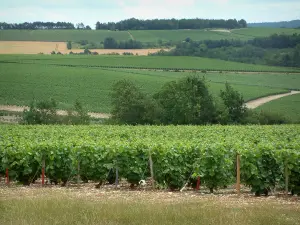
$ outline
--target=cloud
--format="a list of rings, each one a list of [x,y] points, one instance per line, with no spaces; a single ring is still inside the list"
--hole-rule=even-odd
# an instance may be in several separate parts
[[[166,18],[202,18],[217,19],[222,18],[226,19],[233,18],[239,19],[243,18],[250,22],[272,21],[300,19],[300,5],[299,0],[242,0],[109,0],[94,1],[88,0],[11,0],[1,2],[0,13],[0,20],[8,22],[59,21],[69,21],[75,23],[82,22],[93,27],[97,21],[106,22],[113,21],[117,21],[134,17],[141,19]]]

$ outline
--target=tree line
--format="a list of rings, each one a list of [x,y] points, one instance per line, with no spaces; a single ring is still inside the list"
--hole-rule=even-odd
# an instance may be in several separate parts
[[[247,22],[243,19],[239,20],[233,19],[224,20],[224,19],[178,19],[180,20],[174,19],[163,19],[141,20],[132,18],[116,22],[100,23],[99,20],[96,24],[96,30],[163,30],[186,29],[195,29],[218,28],[232,29],[239,28],[247,28]]]
[[[262,37],[247,41],[233,40],[214,40],[194,41],[189,38],[182,42],[177,43],[176,47],[170,51],[161,51],[151,55],[194,56],[216,58],[229,61],[234,61],[246,63],[271,65],[276,66],[296,67],[300,67],[300,34],[287,35],[283,34],[279,35],[275,34],[268,37]]]
[[[53,29],[84,29],[91,30],[91,27],[87,25],[86,27],[83,23],[79,23],[74,26],[75,25],[69,22],[41,22],[37,21],[39,22],[35,22],[29,23],[31,22],[17,23],[10,23],[0,22],[0,30],[7,30],[11,29],[22,30],[34,30]]]
[[[36,22],[28,23],[30,22],[18,23],[7,23],[3,22],[1,23],[0,24],[0,29],[2,30],[13,29],[26,30],[47,29],[75,29],[75,28],[74,24],[67,22],[55,22],[57,23],[51,22]]]
[[[246,108],[243,97],[240,93],[235,90],[226,82],[225,89],[220,91],[219,98],[214,97],[210,92],[206,80],[199,76],[194,74],[183,78],[179,80],[166,83],[158,92],[151,96],[146,94],[137,86],[132,82],[128,80],[122,80],[115,83],[112,89],[112,100],[111,123],[136,125],[140,124],[161,125],[194,125],[217,124],[275,124],[288,123],[289,121],[282,116],[277,114],[264,112],[257,112]]]

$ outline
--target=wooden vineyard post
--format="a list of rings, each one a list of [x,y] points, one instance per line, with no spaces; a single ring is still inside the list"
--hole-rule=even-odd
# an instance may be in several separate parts
[[[80,175],[80,161],[78,161],[77,170],[77,187],[79,187]]]
[[[116,167],[116,174],[115,187],[116,189],[118,186],[119,176],[118,171],[118,167]]]
[[[6,170],[6,183],[8,186],[10,182],[9,179],[9,171],[7,167]]]
[[[237,173],[236,184],[236,188],[238,196],[240,196],[240,156],[241,155],[237,154],[237,166],[236,164],[237,169]]]
[[[200,175],[197,179],[197,181],[196,190],[199,191],[200,189]]]
[[[45,182],[45,160],[43,157],[42,164],[42,186],[44,186]]]
[[[153,167],[153,163],[151,154],[149,154],[149,164],[150,168],[151,180],[152,188],[155,189],[155,183],[154,176]]]
[[[287,160],[285,163],[285,195],[288,196],[288,190],[289,180],[288,169]]]

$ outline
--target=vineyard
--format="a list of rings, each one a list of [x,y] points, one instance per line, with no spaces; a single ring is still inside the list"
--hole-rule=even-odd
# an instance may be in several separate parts
[[[107,68],[147,69],[168,70],[183,70],[194,71],[194,70],[207,71],[252,72],[295,72],[299,73],[300,69],[294,68],[280,67],[250,64],[206,58],[197,57],[181,56],[176,57],[170,56],[154,56],[150,57],[144,56],[103,56],[79,55],[81,56],[73,55],[2,55],[0,58],[0,63],[25,64],[37,64],[62,66],[71,67],[84,67]]]
[[[141,70],[101,69],[78,67],[77,68],[38,64],[1,64],[0,75],[0,104],[9,105],[29,105],[33,99],[40,100],[44,100],[52,97],[57,100],[59,109],[70,109],[78,98],[87,110],[94,112],[109,113],[111,109],[111,88],[114,82],[124,79],[130,80],[142,88],[143,92],[151,95],[158,91],[165,83],[178,79],[189,74],[184,72],[150,71]],[[300,77],[297,73],[288,75],[282,74],[237,74],[218,73],[214,74],[207,74],[206,77],[209,84],[209,89],[216,98],[220,95],[220,90],[224,89],[226,81],[232,84],[235,89],[241,92],[246,100],[277,93],[288,92],[288,89],[299,89]],[[198,73],[201,76],[206,74]]]
[[[299,29],[273,28],[246,28],[242,29],[236,29],[225,32],[222,30],[220,31],[207,29],[195,30],[133,30],[129,31],[134,39],[146,43],[155,43],[159,41],[165,42],[166,41],[183,41],[188,37],[195,41],[206,40],[236,39],[245,40],[253,39],[255,37],[265,37],[275,33],[279,34],[283,33],[292,35],[294,33],[299,33]],[[86,41],[98,43],[102,41],[107,37],[112,37],[119,41],[129,40],[131,37],[127,31],[94,30],[0,30],[0,41],[75,41],[88,40]]]
[[[125,179],[133,187],[138,184],[140,180],[150,177],[150,167],[153,168],[153,177],[157,186],[174,190],[179,189],[190,179],[201,177],[201,183],[212,191],[235,183],[236,175],[236,156],[240,154],[240,163],[241,183],[250,187],[256,195],[267,194],[275,189],[279,190],[288,185],[288,189],[294,193],[298,193],[300,189],[300,126],[296,125],[274,126],[207,126],[203,127],[187,126],[169,126],[165,127],[147,126],[33,126],[2,126],[0,128],[0,157],[1,165],[0,172],[3,176],[7,172],[11,180],[19,181],[27,185],[40,177],[43,163],[45,166],[45,174],[52,182],[65,184],[78,176],[83,181],[92,181],[101,183],[116,179],[111,177],[117,172],[119,179]]]
[[[275,101],[272,101],[261,106],[256,109],[259,110],[272,111],[274,112],[275,111],[283,114],[288,111],[289,112],[289,116],[294,122],[300,121],[300,94],[297,94],[299,95],[284,97],[286,98],[279,99]]]

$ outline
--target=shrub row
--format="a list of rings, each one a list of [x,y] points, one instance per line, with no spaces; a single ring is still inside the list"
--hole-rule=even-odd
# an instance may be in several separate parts
[[[181,188],[189,179],[200,176],[203,184],[212,191],[234,183],[236,171],[236,155],[241,154],[241,179],[243,184],[250,186],[255,195],[266,194],[275,188],[284,188],[285,171],[287,167],[289,178],[289,189],[296,193],[300,188],[300,153],[299,136],[300,126],[294,125],[288,126],[228,126],[194,127],[190,126],[164,127],[96,126],[61,127],[55,126],[0,126],[1,133],[0,148],[1,173],[4,174],[6,168],[9,169],[10,178],[28,185],[40,176],[42,161],[45,160],[46,168],[46,176],[55,183],[61,182],[64,184],[77,174],[79,165],[81,180],[90,180],[101,183],[107,180],[112,171],[118,168],[120,178],[125,178],[133,187],[142,179],[149,177],[149,167],[148,162],[150,154],[152,156],[155,182],[160,186],[169,188],[173,190]]]

